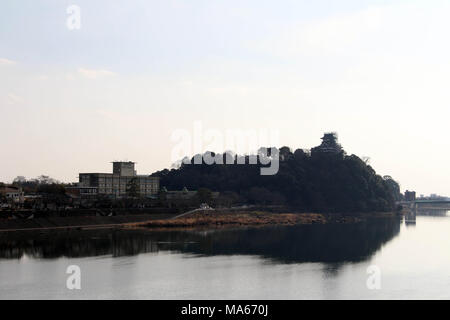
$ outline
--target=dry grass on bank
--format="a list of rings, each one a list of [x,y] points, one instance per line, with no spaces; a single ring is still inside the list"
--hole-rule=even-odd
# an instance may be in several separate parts
[[[327,221],[324,215],[311,213],[296,214],[292,213],[276,213],[254,212],[219,213],[213,211],[211,212],[206,212],[196,213],[187,216],[169,220],[157,220],[133,224],[133,226],[138,227],[158,228],[165,227],[185,227],[212,226],[255,225],[288,225],[303,224],[326,223]]]

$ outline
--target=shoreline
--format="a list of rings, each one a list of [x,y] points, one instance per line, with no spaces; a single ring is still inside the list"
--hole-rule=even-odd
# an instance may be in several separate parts
[[[393,212],[368,213],[356,214],[338,214],[316,213],[272,213],[261,211],[247,211],[230,213],[216,212],[202,212],[171,220],[156,220],[131,224],[127,227],[136,228],[144,228],[148,229],[163,228],[167,229],[178,228],[183,228],[192,229],[209,227],[211,228],[234,227],[240,226],[244,227],[277,225],[284,226],[307,224],[349,223],[358,223],[370,218],[393,217],[397,215]]]
[[[22,233],[31,231],[38,232],[48,232],[66,230],[125,229],[146,229],[150,230],[163,229],[183,229],[190,230],[194,229],[234,227],[257,227],[275,225],[285,226],[307,224],[350,223],[357,223],[371,218],[394,217],[398,215],[393,212],[353,213],[346,214],[334,213],[301,213],[285,212],[275,213],[267,211],[248,211],[204,210],[180,217],[175,215],[159,214],[127,215],[108,217],[101,217],[41,218],[20,220],[16,219],[0,219],[0,233],[4,234],[14,232]]]
[[[90,216],[68,217],[52,217],[28,219],[0,219],[0,233],[21,232],[28,232],[32,231],[37,232],[48,232],[66,230],[80,230],[103,229],[120,229],[125,227],[129,224],[143,222],[147,222],[155,219],[159,220],[173,217],[175,215],[165,214],[142,214],[138,215],[124,215],[107,217],[103,216]]]

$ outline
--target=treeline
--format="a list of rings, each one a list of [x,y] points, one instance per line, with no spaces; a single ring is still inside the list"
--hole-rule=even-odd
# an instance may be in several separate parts
[[[287,147],[283,147],[279,151],[280,160],[278,173],[274,175],[260,175],[261,164],[249,164],[247,155],[246,164],[236,164],[236,155],[234,163],[225,164],[183,164],[177,169],[170,170],[166,169],[152,174],[161,178],[161,187],[165,187],[169,190],[181,190],[184,186],[191,190],[197,190],[201,188],[207,188],[213,191],[219,191],[233,203],[265,205],[288,205],[301,210],[310,210],[320,212],[352,212],[389,211],[394,209],[396,200],[401,199],[399,184],[388,176],[384,178],[376,174],[373,168],[355,155],[346,156],[344,152],[337,154],[316,154],[312,156],[300,149],[293,152]],[[223,154],[224,162],[231,154]],[[198,159],[199,155],[195,155],[190,162],[194,163],[194,158]]]
[[[28,179],[22,176],[19,176],[14,179],[12,183],[13,186],[20,187],[22,188],[24,192],[28,193],[49,194],[58,194],[62,195],[65,194],[65,187],[68,185],[46,175],[41,175],[36,178]]]

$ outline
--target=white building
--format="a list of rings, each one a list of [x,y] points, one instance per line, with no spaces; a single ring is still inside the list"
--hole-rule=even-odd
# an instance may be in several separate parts
[[[80,173],[78,188],[81,196],[90,196],[105,195],[118,198],[130,195],[130,189],[139,196],[146,197],[156,196],[159,192],[159,177],[152,177],[148,175],[137,175],[134,162],[113,162],[113,173]]]
[[[23,203],[24,201],[24,193],[22,189],[23,188],[12,186],[3,186],[5,187],[0,187],[0,194],[4,196],[8,199],[10,199],[15,203]]]

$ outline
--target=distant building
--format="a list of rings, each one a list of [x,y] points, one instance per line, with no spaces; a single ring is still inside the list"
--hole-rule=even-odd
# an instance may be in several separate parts
[[[330,154],[339,154],[343,153],[343,150],[341,145],[337,142],[338,138],[337,133],[333,132],[329,133],[325,133],[323,137],[322,136],[322,141],[321,145],[311,149],[311,155],[318,154],[318,153],[325,154],[323,153]]]
[[[12,200],[12,202],[17,203],[23,203],[24,201],[24,193],[22,189],[22,188],[14,186],[4,186],[0,187],[0,195],[2,195],[8,199]]]
[[[104,195],[112,197],[119,198],[132,194],[142,197],[147,197],[156,196],[159,191],[159,177],[154,177],[147,175],[137,175],[134,162],[113,162],[113,173],[79,173],[79,182],[76,188],[81,197],[88,197],[100,195]]]
[[[450,199],[450,198],[436,194],[431,194],[428,196],[424,196],[426,195],[421,194],[419,198],[421,200],[446,200]]]
[[[415,201],[416,199],[416,192],[414,191],[410,191],[406,190],[405,193],[405,200],[408,201]]]

